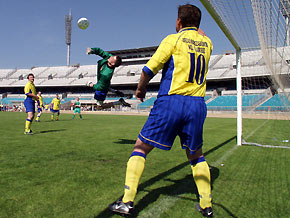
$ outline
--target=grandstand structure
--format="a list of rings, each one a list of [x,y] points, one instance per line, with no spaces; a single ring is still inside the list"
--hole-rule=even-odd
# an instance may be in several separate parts
[[[24,99],[23,88],[27,81],[26,77],[30,73],[35,74],[35,83],[37,90],[42,91],[45,104],[48,104],[56,93],[61,94],[67,110],[71,108],[69,106],[75,97],[80,97],[83,105],[87,105],[90,110],[94,110],[95,103],[92,90],[84,85],[89,81],[96,81],[96,65],[74,65],[70,66],[32,67],[29,69],[0,69],[0,100],[2,105],[22,105]],[[290,107],[289,103],[285,105],[285,97],[279,95],[280,90],[275,90],[271,85],[270,77],[271,73],[268,69],[264,60],[261,50],[252,50],[247,52],[242,53],[242,64],[243,101],[243,111],[256,112],[261,112],[265,111],[280,112],[286,111]],[[207,89],[205,99],[207,103],[209,111],[213,111],[232,112],[237,111],[236,66],[236,52],[228,51],[223,54],[212,55],[209,64],[209,68],[207,78]],[[153,47],[108,51],[113,54],[121,56],[123,60],[122,65],[116,69],[111,84],[112,88],[118,89],[131,96],[135,92],[143,67],[158,47],[154,46]],[[162,74],[160,71],[150,82],[148,88],[147,101],[140,103],[134,97],[128,100],[133,106],[131,110],[149,110],[152,106],[156,98]],[[113,93],[109,93],[107,101],[113,101],[119,99]],[[284,86],[290,95],[290,86],[287,82],[287,79],[281,81],[286,81]],[[250,87],[247,82],[251,77],[251,81],[259,81],[258,85],[252,82]],[[287,60],[283,65],[284,69],[289,68]],[[278,65],[281,60],[277,60]],[[284,77],[288,77],[287,72]],[[290,46],[285,49],[289,50]]]

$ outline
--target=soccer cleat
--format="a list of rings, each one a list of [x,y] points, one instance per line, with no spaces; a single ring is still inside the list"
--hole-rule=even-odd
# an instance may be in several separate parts
[[[30,131],[25,131],[24,134],[27,135],[33,135],[33,134],[32,130],[28,130]]]
[[[214,217],[213,211],[211,207],[208,207],[204,209],[201,208],[199,204],[196,204],[195,208],[200,212],[201,212],[201,214],[205,217]]]
[[[122,106],[127,107],[131,107],[131,104],[127,103],[123,98],[120,98],[119,101],[121,102]]]
[[[124,97],[124,93],[118,90],[117,91],[116,89],[115,94],[120,97]]]
[[[122,198],[113,203],[109,205],[109,209],[114,212],[117,213],[124,215],[130,215],[133,209],[133,202],[128,202],[126,203],[122,202]]]

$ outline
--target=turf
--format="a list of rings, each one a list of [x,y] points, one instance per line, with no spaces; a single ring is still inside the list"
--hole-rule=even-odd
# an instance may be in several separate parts
[[[121,196],[123,192],[125,170],[127,161],[138,134],[146,120],[146,116],[86,115],[80,121],[77,115],[75,120],[71,120],[72,115],[62,114],[59,121],[49,121],[49,114],[44,114],[41,118],[41,122],[32,124],[34,135],[24,135],[24,124],[26,117],[25,113],[0,112],[0,119],[1,138],[0,145],[0,218],[49,217],[90,217],[94,218],[119,217],[107,210],[107,206]],[[204,153],[211,168],[213,203],[215,217],[290,217],[290,206],[289,202],[290,190],[290,149],[272,148],[264,148],[252,146],[236,146],[236,119],[208,118],[205,123],[204,134]],[[135,210],[132,217],[184,217],[202,217],[193,207],[198,202],[197,191],[192,178],[190,167],[177,139],[172,150],[168,152],[156,149],[147,157],[145,170],[141,179],[135,203]],[[274,129],[265,124],[266,134],[256,131],[252,138],[257,138],[273,140],[273,134],[285,139],[289,122],[284,121],[278,125],[283,132],[275,133]],[[252,132],[264,121],[246,120],[247,132]]]

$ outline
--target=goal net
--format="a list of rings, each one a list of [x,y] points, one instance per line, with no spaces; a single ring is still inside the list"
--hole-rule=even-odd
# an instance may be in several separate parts
[[[290,0],[200,0],[202,3],[236,49],[237,67],[237,118],[238,125],[237,138],[241,137],[242,144],[250,144],[260,146],[276,146],[290,148],[289,119],[290,121],[290,76],[289,72],[290,56],[290,30],[289,26],[290,8]],[[239,131],[239,117],[243,117],[241,124],[242,128]],[[239,98],[239,90],[240,91],[241,100]],[[239,101],[242,103],[239,108]],[[239,109],[242,111],[239,116]],[[241,83],[241,90],[240,90],[239,85]]]

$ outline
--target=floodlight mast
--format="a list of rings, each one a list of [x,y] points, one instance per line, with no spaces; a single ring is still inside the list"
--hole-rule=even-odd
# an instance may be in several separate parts
[[[282,14],[285,19],[286,25],[286,45],[289,46],[290,42],[290,35],[289,37],[290,33],[289,26],[290,22],[289,24],[290,10],[290,5],[289,0],[280,0],[280,10]]]
[[[242,92],[241,71],[241,49],[240,47],[233,36],[216,11],[212,5],[209,0],[200,0],[200,1],[212,17],[223,32],[225,35],[229,40],[236,50],[236,64],[237,68],[236,69],[237,75],[236,79],[237,99],[237,145],[241,146],[242,144]]]
[[[71,10],[70,8],[69,15],[65,15],[65,38],[67,46],[67,66],[71,65],[70,64],[70,54],[71,38],[71,33],[72,27],[71,23],[72,19]]]

